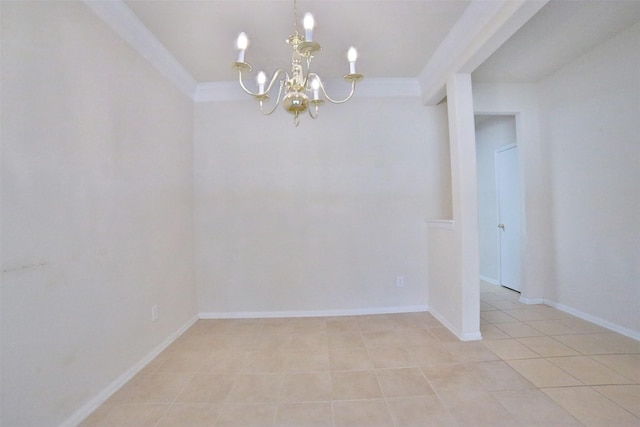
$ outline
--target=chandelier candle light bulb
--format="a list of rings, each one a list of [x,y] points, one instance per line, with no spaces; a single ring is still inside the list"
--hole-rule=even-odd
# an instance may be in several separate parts
[[[350,66],[350,74],[356,74],[356,68],[355,66],[357,58],[357,51],[352,45],[348,51],[347,56]]]
[[[243,32],[241,32],[237,39],[237,48],[239,49],[237,62],[244,62],[245,52],[248,46],[248,40],[247,35]]]
[[[314,100],[318,100],[319,98],[319,91],[320,83],[318,79],[316,78],[314,78],[311,82],[311,86],[313,90],[313,98]]]
[[[306,13],[304,17],[303,24],[305,31],[305,41],[310,42],[312,41],[314,24],[314,19],[311,13]]]
[[[266,74],[262,71],[260,71],[257,76],[257,81],[259,89],[259,94],[264,94],[264,88],[266,80]]]

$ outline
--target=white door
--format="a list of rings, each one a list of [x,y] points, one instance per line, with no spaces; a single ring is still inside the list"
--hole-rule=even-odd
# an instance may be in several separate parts
[[[521,270],[520,244],[521,228],[520,185],[519,175],[518,150],[516,145],[509,145],[496,150],[495,155],[496,181],[497,189],[498,221],[499,268],[500,275],[499,279],[501,285],[517,291],[521,290],[520,274]]]

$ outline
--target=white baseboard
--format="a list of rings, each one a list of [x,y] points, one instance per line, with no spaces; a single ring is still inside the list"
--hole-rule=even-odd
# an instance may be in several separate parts
[[[636,340],[640,341],[640,332],[619,325],[570,307],[554,301],[548,300],[544,300],[544,303],[550,306],[567,313],[605,328]]]
[[[324,310],[278,311],[261,311],[239,312],[203,312],[199,313],[199,319],[223,319],[246,318],[280,318],[303,317],[321,317],[344,316],[359,315],[382,314],[421,312],[428,312],[428,305],[415,305],[413,306],[381,307],[350,309]]]
[[[482,340],[482,336],[480,331],[472,333],[463,333],[456,328],[443,316],[439,313],[430,309],[429,312],[432,315],[441,323],[451,332],[462,341],[469,341]]]
[[[481,275],[479,276],[480,280],[481,280],[497,286],[499,286],[499,284],[498,280],[491,278],[490,278],[487,276]]]
[[[481,340],[483,339],[480,331],[472,333],[462,333],[458,336],[461,341],[476,341]]]
[[[139,372],[157,356],[196,322],[199,318],[195,316],[168,337],[141,360],[121,375],[101,392],[78,410],[58,427],[76,427],[118,390]]]
[[[544,298],[526,298],[522,296],[520,296],[519,301],[520,302],[524,304],[531,305],[542,304],[546,303],[545,302]]]

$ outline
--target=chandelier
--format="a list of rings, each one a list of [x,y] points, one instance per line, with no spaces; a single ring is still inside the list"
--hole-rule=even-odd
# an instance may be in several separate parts
[[[251,92],[245,85],[243,81],[243,72],[250,72],[252,69],[249,63],[245,62],[245,52],[249,44],[249,40],[244,32],[240,34],[237,40],[238,56],[232,67],[238,71],[239,84],[246,93],[254,97],[259,103],[261,112],[265,115],[271,115],[281,102],[285,110],[294,115],[294,126],[298,126],[301,114],[308,112],[313,119],[318,118],[319,108],[326,100],[334,104],[344,103],[351,99],[355,91],[355,86],[357,82],[363,79],[363,75],[356,73],[357,50],[353,47],[348,50],[347,57],[349,64],[349,73],[343,77],[345,81],[351,84],[351,90],[347,97],[341,100],[335,100],[328,96],[321,79],[319,75],[311,71],[311,64],[315,53],[321,50],[321,46],[313,40],[314,18],[309,12],[303,18],[304,36],[298,33],[297,5],[295,0],[293,7],[294,25],[294,33],[285,41],[292,47],[291,74],[281,68],[276,70],[268,84],[266,74],[261,70],[257,75],[258,92]],[[277,81],[279,87],[275,101],[271,109],[267,110],[263,107]]]

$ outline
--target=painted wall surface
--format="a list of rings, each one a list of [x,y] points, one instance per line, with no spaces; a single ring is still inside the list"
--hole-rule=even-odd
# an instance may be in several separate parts
[[[553,244],[556,261],[555,288],[547,297],[555,302],[627,329],[640,336],[640,199],[640,120],[640,82],[637,77],[640,66],[640,22],[539,83],[542,136],[548,145],[551,168],[552,200],[551,206],[554,224]]]
[[[441,223],[428,223],[428,263],[430,312],[444,325],[460,338],[462,331],[462,310],[461,261],[461,254],[460,234],[455,228],[455,222],[451,219],[451,225],[449,229]]]
[[[81,2],[2,2],[2,35],[2,189],[2,309],[2,407],[0,424],[7,426],[58,426],[196,315],[193,279],[192,191],[192,102],[167,83],[144,59],[117,36]],[[159,305],[159,320],[151,322],[151,306]]]
[[[501,116],[483,116],[476,120],[476,148],[478,187],[479,244],[480,277],[493,283],[498,283],[499,277],[498,230],[498,219],[496,193],[495,164],[495,150],[503,146],[516,143],[516,134],[515,119],[513,115],[505,115]]]
[[[291,116],[279,108],[272,116],[262,117],[254,100],[197,104],[195,118],[195,210],[196,266],[199,312],[207,316],[247,314],[302,314],[312,312],[348,312],[422,308],[427,306],[426,228],[424,219],[446,215],[450,184],[446,167],[448,160],[446,113],[444,106],[423,108],[417,98],[360,98],[356,96],[345,105],[325,105],[316,121],[304,116],[298,129],[293,127]],[[396,276],[404,276],[404,288],[396,287]]]

